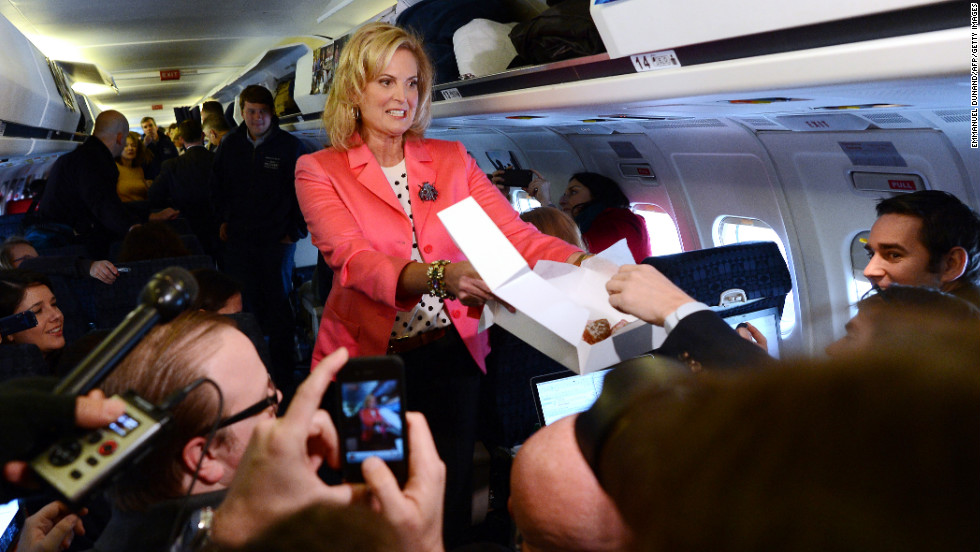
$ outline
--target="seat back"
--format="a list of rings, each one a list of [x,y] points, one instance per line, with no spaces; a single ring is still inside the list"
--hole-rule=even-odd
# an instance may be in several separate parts
[[[25,217],[25,213],[18,213],[16,214],[12,214],[0,215],[0,240],[4,239],[12,235],[18,235],[23,233],[22,225]]]
[[[680,288],[697,300],[713,307],[731,305],[718,312],[725,317],[776,307],[781,317],[786,295],[792,290],[792,280],[786,264],[776,244],[772,242],[748,242],[645,259],[642,263],[654,266]],[[739,296],[744,297],[744,301],[736,301]]]
[[[83,309],[94,313],[94,327],[100,329],[110,329],[116,326],[136,307],[140,292],[153,275],[169,266],[180,266],[189,270],[200,268],[214,268],[212,257],[205,255],[190,256],[148,260],[117,264],[117,268],[128,269],[130,272],[121,272],[113,284],[105,284],[97,280],[89,278],[79,282],[74,288]]]
[[[36,345],[25,343],[6,343],[0,345],[0,382],[19,377],[51,375],[41,352]]]

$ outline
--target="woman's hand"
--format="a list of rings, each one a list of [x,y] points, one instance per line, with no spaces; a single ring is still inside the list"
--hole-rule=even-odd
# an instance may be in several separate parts
[[[451,262],[444,268],[444,277],[449,291],[458,298],[461,303],[467,306],[482,307],[487,301],[495,298],[490,289],[477,272],[469,261]]]
[[[538,171],[531,169],[534,177],[525,189],[529,197],[535,199],[543,206],[548,206],[553,205],[550,194],[550,182],[541,175]]]

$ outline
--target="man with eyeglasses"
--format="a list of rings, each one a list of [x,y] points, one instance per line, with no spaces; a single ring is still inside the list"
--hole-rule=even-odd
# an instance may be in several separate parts
[[[260,421],[275,417],[281,394],[275,387],[250,340],[225,317],[201,311],[191,311],[151,330],[100,387],[108,395],[131,390],[159,406],[176,392],[198,385],[172,408],[173,418],[169,432],[137,467],[128,471],[110,488],[109,495],[113,501],[113,513],[109,523],[94,545],[99,552],[169,550],[170,534],[175,522],[200,508],[217,505],[222,501],[254,429]],[[198,384],[204,377],[214,383]],[[216,424],[217,428],[209,443],[209,435]],[[221,402],[215,387],[221,390]]]

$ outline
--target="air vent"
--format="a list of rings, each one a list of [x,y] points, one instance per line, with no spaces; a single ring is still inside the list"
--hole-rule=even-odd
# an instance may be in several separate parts
[[[673,129],[680,128],[713,128],[724,127],[727,125],[716,119],[701,119],[697,120],[654,121],[654,122],[641,123],[642,128],[655,129],[669,128]]]
[[[896,126],[905,127],[912,125],[912,122],[908,119],[900,114],[895,112],[884,112],[870,113],[861,113],[863,117],[881,127],[889,126],[892,127]]]
[[[782,126],[764,117],[741,117],[737,119],[738,121],[754,130],[786,130]]]
[[[967,109],[953,109],[951,110],[936,110],[934,113],[948,123],[971,123],[971,111]]]
[[[514,126],[498,127],[499,130],[505,134],[528,134],[543,133],[543,126],[535,126]],[[608,129],[605,133],[609,133]]]

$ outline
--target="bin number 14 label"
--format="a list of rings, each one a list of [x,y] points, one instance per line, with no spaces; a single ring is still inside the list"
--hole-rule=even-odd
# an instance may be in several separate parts
[[[681,65],[673,50],[660,51],[634,55],[631,56],[631,60],[637,72],[644,72],[665,69],[673,67],[680,67]]]

